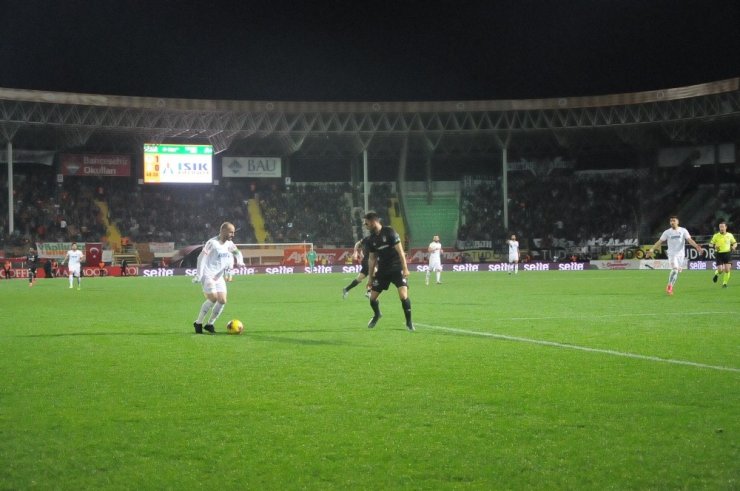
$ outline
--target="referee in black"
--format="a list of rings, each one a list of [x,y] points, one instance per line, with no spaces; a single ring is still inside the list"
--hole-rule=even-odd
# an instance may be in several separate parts
[[[379,306],[378,296],[392,284],[396,286],[405,316],[406,326],[409,331],[414,331],[411,313],[411,303],[408,297],[408,285],[407,280],[409,272],[404,251],[398,233],[389,226],[383,226],[376,212],[368,212],[364,218],[364,224],[370,233],[368,240],[368,249],[369,255],[368,266],[369,280],[371,287],[370,305],[373,311],[373,316],[368,324],[368,328],[374,328],[378,321],[382,316]]]

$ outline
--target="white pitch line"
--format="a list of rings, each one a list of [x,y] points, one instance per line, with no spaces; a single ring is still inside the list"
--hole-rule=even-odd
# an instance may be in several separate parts
[[[724,371],[740,373],[740,369],[731,367],[718,366],[682,360],[678,360],[618,351],[606,349],[593,348],[582,346],[542,340],[484,332],[467,330],[455,328],[416,323],[417,326],[446,331],[469,335],[479,336],[540,345],[609,355],[642,360],[658,362]]]
[[[513,321],[524,320],[547,320],[562,319],[585,318],[591,319],[596,318],[627,317],[646,317],[669,316],[673,315],[678,316],[693,316],[716,315],[737,315],[737,312],[707,311],[709,312],[666,312],[644,313],[632,313],[610,314],[599,315],[577,316],[553,316],[531,317],[512,317],[498,320],[509,320]]]

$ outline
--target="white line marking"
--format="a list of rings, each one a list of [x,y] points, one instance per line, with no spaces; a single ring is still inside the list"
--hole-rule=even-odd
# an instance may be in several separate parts
[[[688,361],[671,359],[605,349],[593,348],[582,346],[542,340],[526,338],[501,334],[467,330],[441,326],[437,326],[425,324],[415,323],[417,326],[463,334],[486,337],[546,346],[562,348],[629,358],[658,362],[702,368],[739,373],[740,369],[731,367],[717,366]]]
[[[502,319],[498,319],[503,321],[510,320],[514,321],[519,320],[542,320],[565,319],[582,318],[586,319],[599,318],[624,317],[642,317],[665,316],[677,315],[678,316],[693,316],[716,315],[737,315],[737,312],[707,311],[709,312],[666,312],[644,313],[633,313],[611,314],[598,315],[578,316],[554,316],[532,317],[513,317]]]

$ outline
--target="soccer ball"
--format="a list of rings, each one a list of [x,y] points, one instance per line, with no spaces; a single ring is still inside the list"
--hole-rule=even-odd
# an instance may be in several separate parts
[[[234,319],[227,323],[226,328],[228,334],[233,334],[237,335],[242,333],[244,329],[243,323],[240,320]]]

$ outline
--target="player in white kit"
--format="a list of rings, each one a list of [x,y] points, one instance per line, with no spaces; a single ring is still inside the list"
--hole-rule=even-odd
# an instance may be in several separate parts
[[[234,225],[229,222],[225,222],[221,225],[219,235],[207,241],[198,257],[197,264],[197,273],[193,280],[201,284],[206,299],[200,309],[199,314],[193,325],[197,334],[202,334],[204,329],[211,334],[215,333],[215,322],[222,312],[227,300],[227,290],[224,275],[233,265],[234,257],[239,268],[244,266],[243,256],[232,241],[235,231]],[[209,320],[203,325],[204,320],[209,312],[211,312]]]
[[[83,253],[79,250],[76,242],[72,242],[70,251],[68,250],[62,263],[62,265],[68,262],[69,289],[73,289],[73,278],[77,277],[77,289],[81,290],[81,264],[84,257]]]
[[[649,256],[652,256],[653,251],[659,251],[662,242],[666,242],[668,260],[671,270],[665,292],[669,295],[673,295],[673,289],[678,276],[685,264],[686,259],[685,252],[685,245],[687,241],[691,245],[701,254],[703,250],[691,237],[690,233],[684,228],[679,226],[679,221],[677,216],[671,216],[669,220],[670,228],[664,231],[659,239],[648,251]]]
[[[429,245],[428,249],[429,257],[428,268],[426,273],[425,284],[429,285],[430,274],[432,271],[436,272],[436,283],[441,285],[441,274],[442,270],[441,255],[443,251],[441,245],[439,236],[435,235],[432,242]]]
[[[509,265],[508,270],[508,274],[512,274],[512,269],[514,272],[514,274],[518,274],[518,265],[520,257],[519,248],[519,243],[516,238],[516,235],[512,234],[510,239],[506,241],[508,246],[508,259]]]

